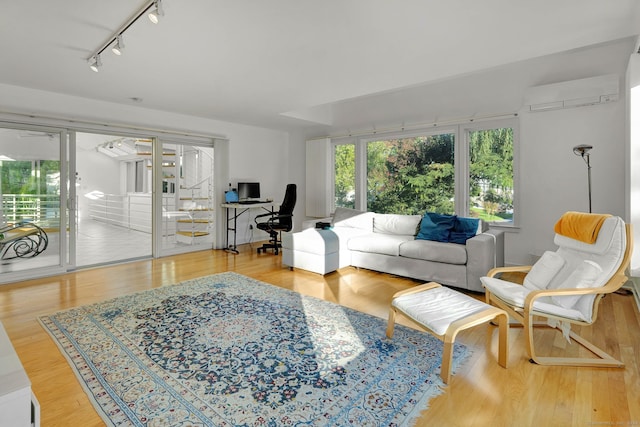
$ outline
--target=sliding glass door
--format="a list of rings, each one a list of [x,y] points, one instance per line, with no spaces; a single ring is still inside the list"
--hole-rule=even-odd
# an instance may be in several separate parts
[[[75,176],[76,204],[75,218],[78,229],[74,235],[75,253],[75,266],[80,267],[109,264],[129,260],[148,258],[152,257],[152,172],[151,155],[153,138],[120,134],[103,134],[78,132],[76,137],[75,162],[77,172]]]
[[[43,275],[63,272],[66,264],[67,242],[66,235],[68,228],[66,204],[68,190],[66,162],[60,160],[66,156],[67,134],[64,129],[40,127],[4,127],[0,126],[0,282],[16,281],[37,274]]]
[[[214,239],[213,141],[198,142],[160,139],[150,135],[94,134],[78,132],[76,148],[77,231],[75,242],[77,267],[106,264],[128,260],[148,258],[212,248]]]
[[[203,143],[199,144],[162,140],[155,159],[157,170],[162,171],[156,175],[156,193],[162,196],[156,199],[161,206],[157,211],[159,229],[156,234],[159,238],[159,256],[213,248],[215,236],[214,209],[214,178],[213,169],[214,161],[212,144]]]
[[[0,123],[0,283],[60,273],[85,267],[215,248],[215,207],[213,140],[205,138],[161,139],[157,136],[123,132],[107,134],[68,129]]]

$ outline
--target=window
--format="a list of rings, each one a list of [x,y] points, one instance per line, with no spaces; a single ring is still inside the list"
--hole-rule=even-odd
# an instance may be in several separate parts
[[[433,211],[450,214],[454,213],[455,187],[454,148],[455,136],[452,132],[432,135],[422,135],[404,138],[367,141],[367,206],[369,210],[380,213],[421,214],[427,211]]]
[[[145,192],[145,180],[144,180],[147,169],[144,164],[144,161],[135,161],[135,192]]]
[[[381,213],[422,214],[427,211],[477,217],[494,224],[513,225],[515,216],[515,170],[514,151],[517,141],[517,123],[515,119],[492,122],[488,122],[410,134],[406,132],[344,143],[332,140],[334,175],[333,197],[334,207],[356,208]]]
[[[51,226],[46,222],[59,218],[60,176],[60,160],[15,160],[0,160],[0,191],[2,204],[0,208],[0,221],[16,222],[27,219],[41,225],[45,224]]]
[[[513,222],[514,206],[514,194],[513,139],[514,133],[513,127],[504,127],[479,130],[468,130],[469,152],[469,204],[470,214],[483,219],[488,222],[498,223],[503,222]]]
[[[355,208],[355,192],[356,188],[355,179],[355,144],[337,144],[333,146],[334,172],[334,205],[332,211],[337,207]]]
[[[125,163],[126,165],[126,179],[125,183],[126,191],[138,193],[149,192],[147,178],[151,171],[150,166],[151,165],[150,161],[140,160],[133,160]]]

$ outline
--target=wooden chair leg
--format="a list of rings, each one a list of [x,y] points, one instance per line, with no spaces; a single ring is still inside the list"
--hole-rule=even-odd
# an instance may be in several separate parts
[[[451,370],[454,342],[450,341],[449,337],[445,337],[441,364],[441,370],[440,374],[441,378],[445,384],[449,383],[451,375]]]
[[[391,307],[389,311],[388,323],[386,331],[386,334],[387,338],[391,339],[393,337],[394,333],[394,327],[395,323],[396,311],[394,307]]]
[[[594,367],[605,367],[622,368],[625,366],[623,362],[614,358],[614,357],[572,331],[569,332],[569,336],[574,343],[590,351],[597,358],[581,357],[540,357],[536,355],[534,343],[533,332],[536,327],[541,327],[555,329],[558,333],[559,330],[544,323],[534,322],[530,315],[525,317],[525,337],[527,344],[530,359],[536,364],[550,366],[571,366]]]
[[[537,363],[536,359],[534,343],[533,338],[533,334],[534,324],[533,320],[530,316],[524,315],[524,325],[525,339],[527,346],[527,351],[530,359]]]
[[[498,323],[499,331],[499,339],[498,343],[499,347],[498,352],[498,362],[501,367],[507,368],[508,360],[508,339],[509,321],[509,317],[505,311],[496,317]]]

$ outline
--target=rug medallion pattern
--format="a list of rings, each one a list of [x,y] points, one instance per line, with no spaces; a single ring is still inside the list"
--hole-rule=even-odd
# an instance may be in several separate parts
[[[104,420],[110,425],[185,426],[383,426],[410,425],[433,397],[443,391],[439,373],[442,344],[428,334],[397,325],[393,341],[385,338],[386,320],[248,278],[235,273],[222,273],[66,311],[40,318],[41,323],[59,345]],[[455,345],[454,367],[469,355],[465,346]]]

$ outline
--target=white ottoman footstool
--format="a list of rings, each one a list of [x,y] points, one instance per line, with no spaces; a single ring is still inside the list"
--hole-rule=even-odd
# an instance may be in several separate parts
[[[323,275],[334,271],[339,268],[339,241],[338,237],[332,230],[316,229],[308,229],[301,232],[293,233],[283,233],[282,238],[282,264],[291,268],[298,268],[314,272]]]
[[[508,316],[505,311],[433,282],[410,289],[398,292],[394,295],[391,304],[386,334],[388,338],[392,338],[394,329],[396,313],[399,312],[439,339],[444,343],[440,376],[445,384],[449,384],[453,347],[456,336],[459,331],[493,320],[497,321],[499,328],[499,339],[498,362],[500,366],[507,368],[508,352],[507,340],[508,328]]]

